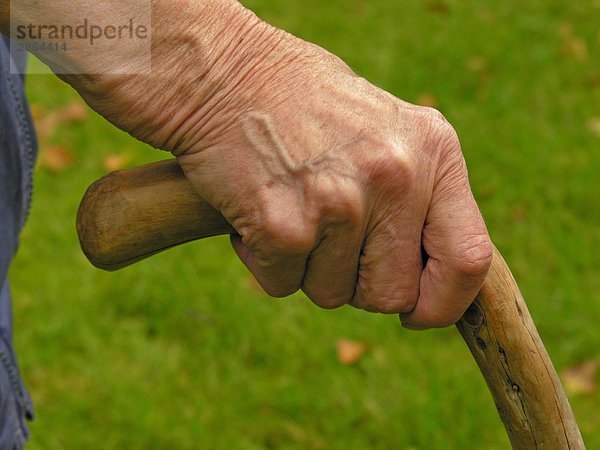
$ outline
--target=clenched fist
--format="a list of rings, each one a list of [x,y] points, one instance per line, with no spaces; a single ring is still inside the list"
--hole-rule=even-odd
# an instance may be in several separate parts
[[[400,313],[404,325],[411,328],[447,326],[457,321],[478,293],[489,266],[493,248],[470,189],[466,167],[455,131],[438,111],[405,103],[359,77],[334,55],[266,24],[233,0],[187,1],[155,1],[152,73],[145,75],[64,76],[94,108],[118,126],[154,146],[172,151],[197,192],[224,215],[239,233],[231,239],[236,252],[268,294],[281,297],[302,289],[314,303],[328,309],[347,304],[373,312]],[[135,64],[135,58],[95,58],[94,66]]]

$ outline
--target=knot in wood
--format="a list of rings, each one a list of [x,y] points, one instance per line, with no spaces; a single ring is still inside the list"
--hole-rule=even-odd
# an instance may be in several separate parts
[[[483,312],[480,306],[477,301],[472,303],[464,314],[462,320],[467,324],[472,327],[478,327],[483,324],[484,316]]]

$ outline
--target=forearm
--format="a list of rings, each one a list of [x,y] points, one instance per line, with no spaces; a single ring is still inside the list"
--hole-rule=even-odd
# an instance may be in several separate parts
[[[173,151],[184,151],[191,141],[203,136],[206,124],[215,115],[226,117],[226,108],[237,109],[236,102],[244,101],[242,97],[251,98],[255,74],[265,75],[266,67],[289,58],[283,41],[292,37],[264,23],[235,0],[152,0],[152,24],[148,26],[151,45],[140,39],[137,47],[128,40],[110,40],[100,37],[92,46],[89,39],[71,39],[65,52],[33,51],[37,56],[82,94],[87,101],[111,122],[154,146]],[[38,0],[16,0],[12,2],[12,21],[8,16],[7,0],[0,0],[2,7],[1,27],[3,32],[16,34],[17,26],[29,34],[31,24],[39,42],[39,31],[44,31],[42,39],[49,40],[49,30],[36,28],[42,25],[64,25],[77,26],[87,19],[89,25],[118,26],[125,20],[143,25],[148,12],[147,2],[137,0],[112,0],[99,4],[93,0],[60,1]],[[146,56],[150,50],[152,66],[148,68]],[[241,90],[241,84],[249,87]]]
[[[188,1],[166,0],[111,0],[99,3],[93,0],[58,1],[42,0],[1,0],[1,31],[19,42],[46,44],[61,42],[67,43],[68,51],[56,52],[33,51],[57,72],[66,73],[142,73],[145,68],[137,67],[151,49],[162,53],[173,49],[169,47],[177,36],[180,45],[193,46],[193,51],[201,53],[206,64],[210,64],[211,55],[218,52],[217,45],[223,40],[218,38],[224,31],[239,28],[239,24],[235,24],[243,8],[234,0],[196,0]],[[86,27],[77,32],[77,27],[85,23]],[[135,29],[129,30],[130,24]],[[193,40],[189,37],[193,32]]]

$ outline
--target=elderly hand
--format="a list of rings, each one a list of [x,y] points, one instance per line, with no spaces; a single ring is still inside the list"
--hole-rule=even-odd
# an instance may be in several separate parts
[[[188,3],[182,21],[154,20],[153,69],[152,75],[128,76],[66,77],[94,108],[123,129],[154,146],[172,151],[196,190],[227,218],[240,235],[231,237],[236,252],[268,294],[280,298],[301,289],[316,304],[326,309],[347,304],[373,312],[400,313],[404,325],[410,328],[444,327],[457,321],[478,292],[489,267],[492,251],[487,231],[469,187],[467,171],[455,131],[438,111],[405,103],[355,75],[341,60],[324,50],[265,24],[236,2],[225,0]]]

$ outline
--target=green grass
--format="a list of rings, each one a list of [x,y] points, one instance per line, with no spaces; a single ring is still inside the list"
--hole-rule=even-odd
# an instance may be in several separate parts
[[[137,143],[93,114],[86,122],[60,125],[48,143],[69,147],[78,159],[73,167],[57,173],[38,168],[33,208],[11,276],[15,300],[15,338],[24,376],[37,406],[30,449],[492,449],[508,448],[509,444],[481,376],[455,329],[416,333],[401,329],[396,318],[347,309],[320,311],[299,294],[283,301],[270,299],[253,288],[248,275],[229,248],[226,237],[185,245],[117,273],[104,273],[89,266],[79,249],[73,223],[78,203],[87,185],[104,173],[103,162],[109,153],[133,153],[135,164],[167,156]],[[600,4],[596,1],[531,0],[513,1],[287,0],[250,0],[245,3],[269,21],[340,55],[360,74],[405,100],[416,102],[425,94],[434,97],[461,137],[475,192],[494,240],[512,268],[558,370],[600,357],[600,137],[588,124],[600,115]],[[600,448],[600,391],[570,397],[588,448]],[[32,76],[29,81],[30,101],[52,111],[72,101],[77,95],[53,76]],[[336,358],[335,343],[341,337],[367,342],[370,351],[355,367],[343,366]]]

